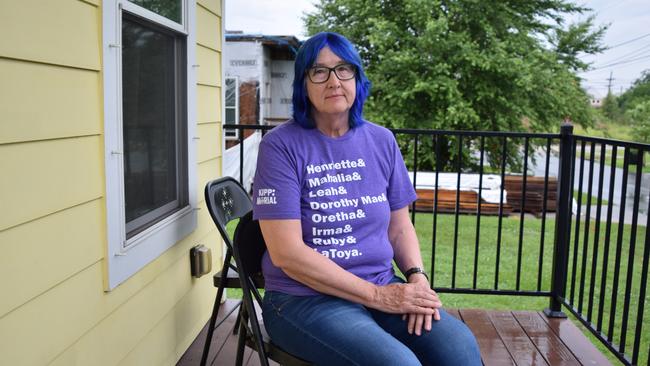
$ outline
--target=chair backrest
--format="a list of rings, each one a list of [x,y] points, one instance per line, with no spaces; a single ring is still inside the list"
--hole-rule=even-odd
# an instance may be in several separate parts
[[[205,201],[209,212],[227,246],[232,248],[232,241],[226,230],[226,226],[230,221],[241,218],[247,214],[252,212],[252,201],[243,187],[234,179],[230,177],[224,177],[208,182],[205,187]]]
[[[239,256],[245,273],[252,277],[261,276],[261,260],[266,250],[266,246],[258,220],[253,220],[251,211],[241,218],[235,231],[233,243],[235,255]]]

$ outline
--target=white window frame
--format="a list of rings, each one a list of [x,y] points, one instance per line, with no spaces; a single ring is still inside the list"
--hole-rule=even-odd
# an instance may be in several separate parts
[[[107,240],[105,290],[110,291],[155,259],[172,246],[194,231],[197,225],[197,204],[196,108],[196,76],[195,72],[196,18],[196,0],[182,0],[182,25],[125,0],[103,0],[103,47],[104,115],[106,191],[105,199],[106,203]],[[172,30],[186,36],[187,94],[187,173],[188,205],[130,238],[126,239],[124,180],[122,114],[122,54],[121,50],[122,18],[123,12],[127,12]]]
[[[239,77],[235,76],[229,76],[224,79],[224,89],[227,94],[227,80],[234,80],[235,90],[235,103],[234,108],[235,112],[235,125],[240,125],[239,106]],[[230,124],[226,123],[225,118],[227,115],[226,110],[232,107],[226,105],[226,99],[224,96],[224,135],[226,140],[237,140],[239,137],[239,130],[226,130],[225,126]]]

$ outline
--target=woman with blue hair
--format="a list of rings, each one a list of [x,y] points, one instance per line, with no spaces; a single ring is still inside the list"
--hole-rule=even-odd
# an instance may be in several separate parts
[[[306,41],[297,53],[293,89],[293,119],[272,130],[261,141],[254,186],[254,218],[259,220],[268,249],[262,261],[266,289],[263,304],[263,316],[266,329],[274,343],[291,353],[318,365],[481,365],[476,339],[464,324],[445,312],[438,296],[430,287],[423,265],[416,233],[408,215],[408,205],[417,199],[395,138],[390,131],[363,119],[362,112],[370,87],[357,52],[352,44],[340,34],[326,32],[317,34]],[[392,264],[393,259],[406,279],[395,276]]]

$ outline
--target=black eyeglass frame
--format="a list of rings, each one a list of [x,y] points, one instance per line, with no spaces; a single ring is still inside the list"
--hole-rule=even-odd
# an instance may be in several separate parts
[[[324,66],[318,66],[310,67],[306,72],[307,76],[312,83],[317,84],[322,84],[328,81],[333,71],[335,75],[340,81],[350,80],[355,78],[357,74],[357,69],[354,64],[346,63],[342,63],[332,68]],[[326,79],[322,81],[318,82],[313,80],[310,71],[314,69],[328,69],[328,75]],[[348,78],[341,78],[337,72],[336,69],[342,66],[346,66],[350,67],[353,71],[353,75]]]

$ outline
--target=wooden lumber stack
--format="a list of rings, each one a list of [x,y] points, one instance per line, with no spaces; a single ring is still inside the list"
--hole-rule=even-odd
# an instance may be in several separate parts
[[[442,213],[455,213],[456,207],[456,190],[438,189],[438,199],[437,212]],[[477,200],[478,196],[477,192],[471,191],[460,191],[459,196],[459,213],[470,214],[477,214]],[[424,212],[433,212],[435,194],[435,190],[427,189],[416,189],[417,196],[416,205],[416,210]],[[481,199],[481,215],[499,215],[499,203],[488,203]],[[512,211],[512,207],[507,203],[503,203],[502,214],[507,217]]]
[[[537,215],[541,215],[543,211],[544,183],[544,177],[534,176],[526,176],[526,193],[523,211]],[[522,203],[523,191],[523,176],[506,175],[504,178],[504,187],[507,192],[507,203],[511,206],[513,211],[520,212]],[[555,212],[556,208],[557,192],[557,181],[556,177],[548,177],[547,205],[546,212]]]

